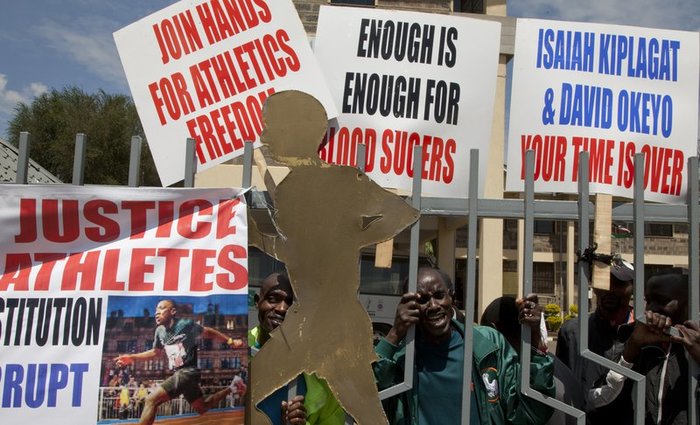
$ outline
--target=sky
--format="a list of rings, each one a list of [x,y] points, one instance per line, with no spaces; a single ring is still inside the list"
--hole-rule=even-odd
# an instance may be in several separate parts
[[[0,0],[0,137],[5,138],[8,123],[18,102],[30,103],[34,97],[52,89],[61,90],[65,87],[75,86],[91,94],[101,89],[110,94],[130,94],[113,38],[113,32],[175,2],[174,0]],[[509,16],[617,24],[691,31],[700,31],[700,2],[695,0],[592,0],[508,0],[508,12]]]

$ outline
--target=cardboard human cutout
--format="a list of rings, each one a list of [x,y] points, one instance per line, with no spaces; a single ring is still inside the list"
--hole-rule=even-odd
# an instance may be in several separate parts
[[[371,366],[376,357],[373,350],[371,321],[358,299],[359,283],[359,256],[361,248],[389,239],[418,219],[419,213],[398,196],[383,189],[356,168],[327,164],[318,158],[317,150],[326,130],[327,119],[323,106],[314,98],[297,90],[276,93],[268,99],[263,110],[264,130],[261,139],[275,159],[290,167],[290,172],[274,190],[275,209],[272,215],[274,234],[262,233],[255,223],[251,223],[249,242],[286,264],[296,298],[284,321],[256,355],[252,365],[251,398],[254,406],[278,389],[293,380],[301,373],[315,373],[326,381],[345,411],[360,425],[387,423],[378,395]],[[251,411],[253,425],[267,423],[265,415],[253,407]]]

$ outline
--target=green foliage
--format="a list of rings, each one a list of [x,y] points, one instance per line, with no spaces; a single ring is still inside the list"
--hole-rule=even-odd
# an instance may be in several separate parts
[[[578,306],[574,304],[573,304],[569,306],[569,315],[573,317],[577,317],[578,313]]]
[[[550,303],[545,306],[544,311],[545,317],[558,316],[559,316],[561,312],[561,308],[556,304]]]
[[[128,184],[129,157],[132,136],[138,135],[145,139],[142,127],[133,101],[127,95],[110,95],[101,90],[95,94],[89,94],[76,87],[69,87],[59,91],[55,89],[38,97],[29,105],[21,103],[15,108],[15,115],[9,124],[8,139],[13,145],[18,146],[20,132],[26,131],[30,133],[30,157],[64,182],[72,181],[75,138],[79,132],[87,136],[84,179],[85,184],[124,185]],[[161,186],[148,146],[144,143],[141,156],[141,186]]]
[[[574,318],[577,317],[576,315],[568,314],[564,316],[564,322],[565,322]]]
[[[561,316],[557,315],[553,315],[551,316],[547,316],[545,320],[548,331],[552,332],[556,332],[561,326],[563,322]]]

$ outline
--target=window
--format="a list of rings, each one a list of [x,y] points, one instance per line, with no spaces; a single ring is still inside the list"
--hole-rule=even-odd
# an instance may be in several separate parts
[[[374,256],[363,255],[361,262],[361,281],[360,292],[365,293],[385,295],[401,295],[403,290],[403,280],[408,274],[408,258],[393,258],[391,269],[379,268],[374,267]]]
[[[207,351],[211,351],[213,348],[213,340],[211,339],[204,339],[203,342],[203,349]]]
[[[129,341],[119,340],[121,341],[117,341],[117,351],[121,353],[125,353],[128,352],[127,346],[128,342]]]
[[[554,294],[554,265],[551,263],[541,263],[535,262],[533,265],[533,292],[540,294]]]
[[[485,8],[483,0],[454,0],[454,12],[477,13],[485,14]]]
[[[374,6],[376,1],[372,0],[330,0],[330,4],[349,5],[371,6]]]
[[[554,221],[550,220],[534,220],[534,234],[544,234],[549,235],[554,234]]]

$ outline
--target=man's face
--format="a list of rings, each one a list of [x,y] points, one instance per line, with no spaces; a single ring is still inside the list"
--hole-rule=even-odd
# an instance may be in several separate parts
[[[646,309],[666,316],[670,318],[673,324],[683,323],[687,316],[687,290],[682,283],[674,282],[667,282],[657,279],[650,279],[646,286],[645,291]]]
[[[420,271],[417,282],[417,288],[420,317],[420,326],[429,338],[435,341],[440,341],[448,337],[451,331],[450,324],[453,315],[452,300],[452,294],[443,280],[441,275],[435,270]]]
[[[171,322],[175,314],[175,310],[174,306],[170,300],[164,300],[159,302],[156,308],[155,316],[156,324],[161,325],[168,326]]]
[[[626,315],[629,310],[629,306],[633,290],[633,281],[624,282],[611,280],[609,291],[598,289],[594,289],[596,295],[598,314],[605,318],[612,320],[618,312],[622,312]]]
[[[275,279],[267,279],[263,284],[257,305],[258,311],[258,318],[261,326],[265,331],[269,332],[278,327],[284,320],[287,310],[293,303],[293,293],[290,286],[279,282]]]

